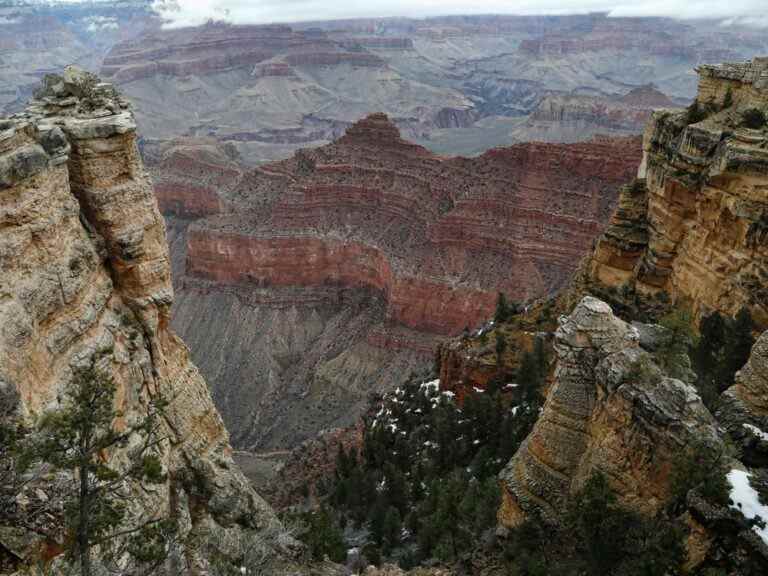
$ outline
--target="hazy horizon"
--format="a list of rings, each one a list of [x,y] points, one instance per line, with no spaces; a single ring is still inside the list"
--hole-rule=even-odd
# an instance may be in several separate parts
[[[403,17],[417,18],[435,16],[495,14],[508,15],[559,15],[603,12],[613,17],[668,17],[681,19],[702,18],[722,20],[725,25],[734,24],[768,28],[768,11],[765,0],[735,0],[725,3],[720,0],[681,0],[673,3],[668,0],[521,0],[483,0],[472,2],[465,0],[421,0],[417,2],[406,0],[333,0],[260,0],[255,2],[244,0],[155,0],[153,7],[173,27],[194,26],[213,20],[247,24],[332,20],[339,19]]]

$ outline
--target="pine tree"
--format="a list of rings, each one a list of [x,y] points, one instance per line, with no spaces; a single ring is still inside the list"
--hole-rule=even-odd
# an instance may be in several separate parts
[[[346,550],[342,532],[334,522],[330,512],[327,508],[323,507],[317,511],[308,515],[307,519],[308,523],[308,527],[305,540],[310,549],[315,560],[322,561],[327,555],[330,560],[336,562],[343,562],[346,558]]]
[[[693,349],[691,354],[697,376],[697,387],[704,402],[708,407],[713,408],[717,400],[719,389],[719,382],[724,361],[724,352],[726,340],[726,321],[718,311],[701,319],[699,326],[700,338],[698,345]]]
[[[77,370],[58,408],[46,413],[20,450],[19,457],[22,468],[29,468],[39,461],[47,462],[55,469],[69,472],[76,480],[76,488],[65,496],[65,527],[69,535],[68,556],[79,564],[81,576],[89,576],[93,573],[92,550],[97,546],[106,549],[119,538],[129,540],[129,552],[142,563],[159,563],[166,549],[164,541],[173,525],[167,518],[158,517],[133,521],[127,517],[125,484],[130,481],[155,484],[165,481],[162,465],[155,450],[164,439],[160,437],[160,417],[167,403],[160,400],[151,402],[145,417],[119,431],[115,421],[124,416],[115,409],[116,386],[110,376],[100,371],[92,364],[89,368]],[[109,457],[116,449],[125,449],[126,461],[119,468],[109,463]]]
[[[496,336],[496,342],[495,349],[497,360],[497,364],[501,364],[505,352],[506,352],[508,345],[505,335],[497,331]]]
[[[511,314],[511,310],[509,305],[505,293],[499,292],[497,300],[496,310],[495,312],[494,319],[497,323],[501,323],[506,322],[510,318]]]
[[[394,506],[390,506],[386,511],[383,522],[383,541],[385,553],[387,553],[400,544],[400,536],[402,528],[402,520],[400,512]]]
[[[590,574],[597,576],[611,574],[625,554],[625,539],[633,519],[620,508],[616,498],[603,474],[595,472],[588,480],[582,490],[574,496],[569,514],[569,522],[574,528],[585,550]]]

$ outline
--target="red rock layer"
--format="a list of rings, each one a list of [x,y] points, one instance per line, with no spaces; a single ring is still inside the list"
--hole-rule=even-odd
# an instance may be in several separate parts
[[[452,335],[483,320],[491,314],[499,290],[517,299],[540,295],[559,287],[569,276],[609,216],[620,184],[635,174],[641,155],[639,138],[601,139],[574,145],[528,144],[493,150],[477,158],[443,158],[401,139],[397,128],[380,113],[355,124],[338,142],[315,150],[303,150],[290,160],[270,164],[243,177],[239,185],[224,193],[227,214],[201,220],[189,229],[187,275],[225,285],[358,287],[376,290],[385,297],[387,325],[429,334]]]
[[[175,142],[163,150],[144,153],[153,178],[155,191],[159,206],[163,214],[177,216],[183,218],[199,218],[221,213],[220,191],[234,184],[242,174],[234,161],[227,154],[223,147],[214,141],[188,139]],[[159,158],[151,158],[155,153]]]

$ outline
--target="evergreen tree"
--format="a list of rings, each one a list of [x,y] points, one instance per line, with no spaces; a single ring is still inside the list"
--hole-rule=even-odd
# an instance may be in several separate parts
[[[132,481],[142,483],[161,483],[166,479],[155,449],[164,439],[159,436],[161,415],[166,405],[165,401],[155,400],[150,405],[146,416],[136,423],[126,424],[124,430],[117,430],[116,421],[124,416],[115,409],[116,386],[110,376],[97,369],[94,362],[89,368],[76,371],[59,407],[45,414],[20,451],[20,464],[25,469],[40,461],[47,462],[57,469],[71,473],[76,480],[76,488],[65,496],[65,527],[68,533],[68,556],[79,564],[81,576],[89,576],[93,573],[92,550],[98,545],[104,553],[118,538],[129,539],[129,552],[142,563],[159,563],[164,557],[166,540],[173,523],[162,517],[136,520],[128,518],[126,483]],[[126,461],[118,467],[110,463],[109,457],[117,448],[126,450]]]
[[[402,520],[399,510],[393,506],[390,506],[386,512],[383,521],[383,542],[385,554],[387,553],[400,544],[400,536],[402,528]]]
[[[697,387],[705,404],[712,409],[717,400],[722,369],[724,361],[724,355],[726,340],[726,321],[718,311],[703,318],[700,322],[699,328],[700,336],[699,344],[693,350],[691,355],[694,363],[694,368],[697,374]]]
[[[322,561],[326,556],[331,560],[335,562],[343,562],[346,558],[346,548],[344,544],[343,535],[341,531],[334,522],[330,512],[327,508],[323,507],[317,511],[308,515],[307,520],[308,526],[305,541],[309,548],[315,560]]]
[[[615,496],[603,474],[596,472],[590,477],[581,491],[574,496],[569,515],[569,522],[574,528],[584,548],[590,574],[597,576],[610,575],[625,555],[625,539],[633,519],[619,507]]]
[[[505,335],[497,331],[496,336],[496,343],[495,348],[497,360],[498,365],[502,363],[502,359],[507,349],[508,345],[507,340]]]
[[[512,315],[512,311],[509,305],[505,293],[499,292],[497,300],[496,310],[494,316],[494,320],[498,323],[502,323],[507,321]]]

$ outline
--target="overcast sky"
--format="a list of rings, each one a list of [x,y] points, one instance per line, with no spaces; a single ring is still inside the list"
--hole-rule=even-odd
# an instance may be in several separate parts
[[[768,25],[768,0],[157,0],[155,8],[175,26],[199,25],[211,19],[242,23],[286,22],[329,19],[401,16],[417,17],[454,14],[562,14],[604,11],[614,16],[666,16],[678,18],[715,18],[763,27]]]

